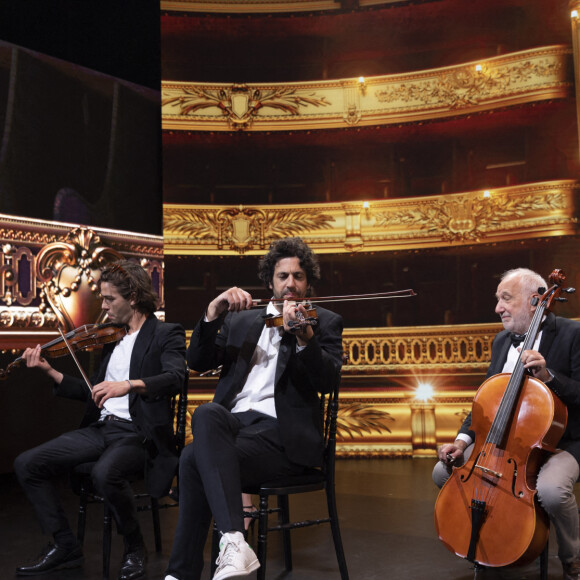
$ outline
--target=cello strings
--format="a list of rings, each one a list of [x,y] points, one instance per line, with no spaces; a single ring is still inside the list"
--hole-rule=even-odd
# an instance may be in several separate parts
[[[474,499],[481,501],[490,501],[490,492],[486,495],[485,491],[492,492],[498,487],[492,484],[489,478],[490,473],[496,477],[505,475],[501,466],[506,464],[502,453],[497,452],[497,445],[503,440],[509,419],[512,414],[525,369],[521,360],[522,351],[532,348],[536,340],[541,321],[544,315],[547,300],[543,300],[534,313],[533,317],[519,355],[494,419],[488,433],[480,454],[476,459],[476,466],[483,468],[478,475],[478,482],[475,488]]]

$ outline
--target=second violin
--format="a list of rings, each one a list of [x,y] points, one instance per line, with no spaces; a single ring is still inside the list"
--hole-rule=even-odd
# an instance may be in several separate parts
[[[55,339],[41,346],[41,353],[43,357],[56,358],[69,355],[70,351],[66,343],[67,341],[73,351],[77,351],[94,348],[99,348],[110,342],[118,342],[127,332],[125,325],[114,324],[110,323],[102,324],[90,324],[79,327],[70,331],[64,335],[66,341],[61,337]],[[9,364],[5,370],[0,369],[0,380],[7,378],[9,374],[23,362],[22,357],[19,357]]]

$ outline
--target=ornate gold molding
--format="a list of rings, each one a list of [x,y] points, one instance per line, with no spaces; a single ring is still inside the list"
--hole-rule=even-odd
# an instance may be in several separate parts
[[[0,330],[12,329],[11,330],[23,329],[27,330],[39,328],[48,329],[58,329],[59,320],[53,311],[49,310],[42,311],[35,307],[8,307],[0,305]]]
[[[306,12],[331,11],[338,11],[343,9],[341,2],[334,0],[161,0],[161,11],[170,12],[211,13],[225,13],[236,14]],[[367,7],[381,5],[406,4],[408,0],[358,0],[359,7]]]
[[[56,222],[0,214],[0,327],[3,331],[0,348],[15,348],[29,342],[31,336],[54,329],[60,324],[68,328],[81,324],[95,322],[100,310],[100,302],[96,294],[97,271],[107,262],[122,256],[139,261],[155,280],[155,285],[163,302],[163,241],[161,237],[99,228],[89,228]]]
[[[572,51],[568,46],[555,45],[504,55],[478,62],[398,75],[328,81],[263,85],[251,84],[212,84],[162,81],[162,126],[165,131],[221,131],[242,130],[246,131],[311,130],[415,122],[471,114],[511,106],[567,97],[572,93],[573,81],[571,74]]]
[[[122,255],[108,247],[103,245],[99,236],[92,230],[82,227],[77,227],[68,232],[64,240],[45,245],[36,256],[37,277],[40,283],[40,312],[45,311],[49,305],[57,316],[62,327],[69,330],[85,324],[101,321],[100,299],[97,283],[101,269],[108,263],[121,259]]]
[[[5,214],[0,214],[0,244],[8,243],[15,245],[38,249],[44,245],[62,240],[70,230],[79,226],[77,224],[49,221]],[[108,246],[127,257],[154,259],[163,259],[163,238],[159,236],[103,228],[91,227]]]
[[[447,372],[460,369],[478,372],[485,371],[491,359],[491,347],[494,336],[502,329],[501,324],[472,324],[448,326],[400,327],[345,329],[343,333],[343,348],[348,361],[343,367],[343,376],[359,376],[367,374],[378,374],[403,375],[417,372],[419,368],[430,373]]]
[[[300,235],[319,253],[363,251],[385,251],[493,243],[549,236],[573,235],[578,233],[577,197],[580,184],[572,179],[493,189],[488,192],[479,191],[412,198],[372,201],[366,207],[361,201],[338,204],[274,205],[255,207],[164,204],[164,224],[165,253],[171,255],[216,255],[261,254],[272,240],[291,235]]]

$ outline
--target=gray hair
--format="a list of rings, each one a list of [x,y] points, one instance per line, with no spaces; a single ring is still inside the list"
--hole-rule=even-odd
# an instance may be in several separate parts
[[[530,295],[537,294],[540,287],[544,287],[544,293],[547,289],[548,285],[544,278],[539,274],[527,268],[518,268],[505,271],[501,277],[501,282],[516,277],[520,279],[521,286],[522,290],[528,292]]]

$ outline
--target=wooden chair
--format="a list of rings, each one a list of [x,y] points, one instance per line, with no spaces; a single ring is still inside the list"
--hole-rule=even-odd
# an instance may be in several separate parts
[[[326,523],[330,523],[341,579],[348,580],[349,576],[340,532],[335,493],[335,457],[339,386],[326,397],[321,397],[321,412],[324,417],[324,439],[325,445],[323,465],[320,469],[311,469],[304,474],[262,483],[258,488],[244,489],[244,492],[260,496],[258,512],[244,512],[244,517],[252,517],[258,519],[258,533],[257,556],[261,564],[257,574],[258,580],[264,580],[266,576],[267,538],[269,532],[281,532],[282,536],[286,571],[292,570],[292,560],[290,530]],[[325,491],[328,517],[295,522],[290,520],[289,496],[313,491]],[[214,525],[212,541],[212,575],[215,571],[215,562],[219,552],[219,533]],[[268,515],[274,513],[278,515],[278,525],[269,526]],[[277,497],[277,508],[269,508],[269,496]]]
[[[102,546],[103,564],[103,578],[108,580],[109,576],[112,535],[112,513],[104,499],[96,494],[93,488],[91,477],[91,471],[96,462],[88,462],[79,465],[74,469],[73,474],[78,480],[77,486],[80,500],[77,529],[77,537],[81,546],[83,545],[86,527],[87,509],[89,505],[98,503],[103,505],[103,542]],[[138,512],[151,511],[156,553],[162,551],[162,541],[159,514],[160,510],[179,506],[177,500],[173,502],[162,502],[146,493],[134,493]],[[174,432],[177,449],[180,454],[185,444],[187,405],[187,397],[189,372],[186,368],[185,379],[181,391],[171,402],[174,419]],[[130,483],[136,483],[143,480],[143,473],[130,479]],[[170,497],[178,498],[178,492],[174,489]]]

